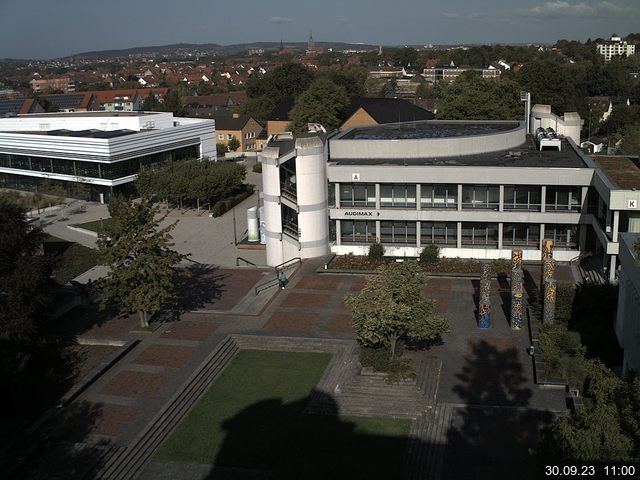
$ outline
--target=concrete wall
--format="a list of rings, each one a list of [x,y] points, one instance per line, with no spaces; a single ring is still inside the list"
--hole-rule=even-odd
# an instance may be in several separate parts
[[[336,158],[350,158],[354,159],[381,158],[397,159],[406,158],[418,158],[451,157],[484,153],[505,150],[518,147],[525,143],[526,135],[525,126],[521,123],[518,128],[505,132],[481,135],[441,138],[409,139],[356,140],[335,138],[331,140],[331,157]]]
[[[328,251],[329,236],[328,225],[326,164],[327,152],[324,144],[318,136],[310,138],[297,138],[296,143],[297,156],[296,160],[297,196],[299,213],[298,218],[298,225],[300,232],[300,251],[302,258],[311,258],[326,255]]]
[[[583,121],[577,112],[565,112],[563,116],[559,116],[552,113],[550,105],[545,105],[537,104],[532,107],[530,118],[530,133],[534,134],[538,127],[547,128],[553,128],[558,135],[571,138],[575,144],[580,144],[580,134]]]
[[[340,126],[339,130],[343,131],[356,126],[360,126],[377,125],[377,122],[362,108],[360,108]]]
[[[619,289],[618,308],[615,327],[618,340],[624,351],[623,370],[626,374],[629,370],[640,370],[640,326],[640,268],[637,263],[636,255],[633,251],[633,245],[639,234],[622,233],[620,237],[620,251],[619,258],[621,266],[619,281]]]

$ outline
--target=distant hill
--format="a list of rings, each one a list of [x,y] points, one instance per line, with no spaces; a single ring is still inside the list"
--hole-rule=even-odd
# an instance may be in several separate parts
[[[108,50],[85,52],[72,55],[73,58],[118,58],[134,56],[153,56],[174,55],[178,53],[197,55],[208,54],[229,55],[241,53],[250,49],[256,49],[261,48],[267,51],[277,51],[280,47],[280,42],[255,42],[244,44],[222,45],[212,43],[202,44],[181,43],[177,44],[158,46],[149,46],[115,50]],[[332,48],[337,50],[352,49],[374,49],[378,47],[374,45],[354,44],[339,42],[316,42],[316,46],[326,49]],[[289,48],[300,49],[306,48],[306,42],[295,42],[293,43],[285,43],[284,46]]]

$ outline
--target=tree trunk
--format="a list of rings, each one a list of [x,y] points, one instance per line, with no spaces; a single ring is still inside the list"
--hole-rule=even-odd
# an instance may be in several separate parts
[[[391,359],[392,361],[395,357],[396,344],[399,337],[398,335],[394,334],[393,334],[389,336],[390,347],[391,355]]]
[[[141,328],[142,326],[144,328],[149,326],[149,313],[145,311],[141,310],[139,312],[139,316],[141,324]]]

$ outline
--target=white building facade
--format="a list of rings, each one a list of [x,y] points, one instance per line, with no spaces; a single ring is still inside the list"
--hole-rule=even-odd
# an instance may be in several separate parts
[[[614,56],[632,56],[635,52],[635,45],[622,40],[621,37],[613,35],[607,42],[597,44],[597,50],[600,55],[604,57],[605,62],[609,62]]]
[[[176,118],[170,113],[158,112],[83,112],[21,115],[17,117],[0,119],[0,187],[36,191],[43,182],[58,184],[70,193],[75,182],[88,185],[91,199],[106,201],[117,191],[130,192],[139,171],[145,167],[165,162],[190,158],[206,158],[216,161],[215,132],[215,123],[211,120]]]

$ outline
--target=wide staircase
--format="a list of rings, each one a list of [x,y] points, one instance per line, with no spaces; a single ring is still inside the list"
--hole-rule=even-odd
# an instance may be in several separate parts
[[[120,447],[106,451],[99,468],[95,469],[85,476],[86,479],[102,478],[107,479],[130,479],[136,476],[169,434],[194,405],[200,397],[221,373],[240,349],[232,337],[227,337],[215,349],[199,369],[194,372],[166,405],[126,449]]]

